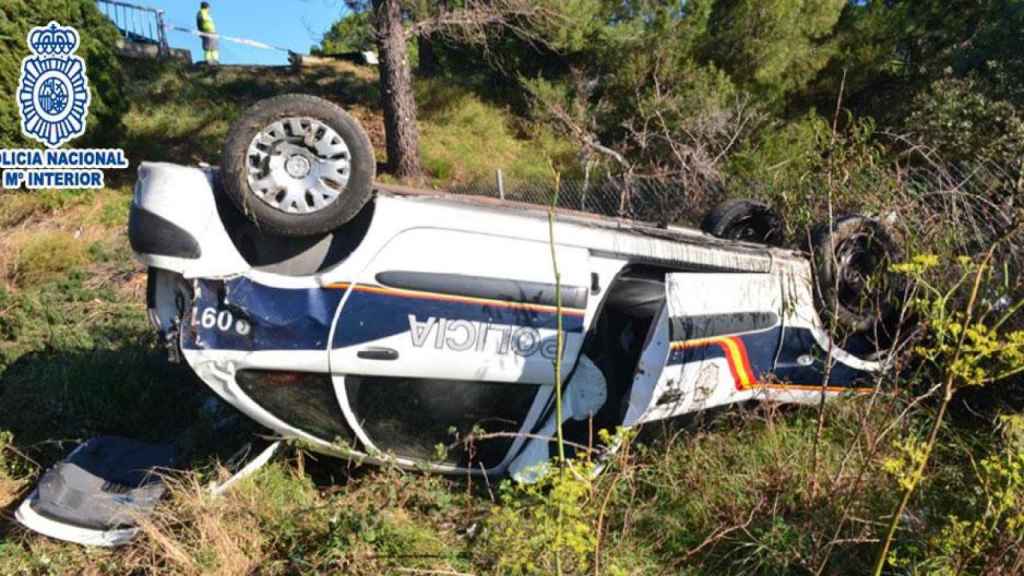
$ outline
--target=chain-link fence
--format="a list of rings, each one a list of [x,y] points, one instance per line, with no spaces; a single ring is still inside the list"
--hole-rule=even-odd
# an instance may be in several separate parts
[[[664,180],[607,176],[590,179],[560,179],[556,203],[559,208],[647,222],[655,225],[678,224],[698,225],[712,207],[726,198],[752,198],[768,203],[778,211],[786,223],[794,247],[812,226],[844,213],[859,212],[874,216],[925,246],[938,242],[962,255],[980,253],[990,242],[1012,243],[999,240],[1017,229],[1024,206],[1024,172],[986,163],[958,166],[922,163],[912,167],[886,167],[834,181],[822,175],[811,175],[791,187],[777,182],[755,182],[733,179],[723,184],[699,186]],[[555,195],[555,179],[543,181],[514,180],[496,175],[492,181],[451,186],[446,191],[457,194],[472,194],[550,207]],[[1018,240],[1006,247],[1013,260],[1024,260],[1024,249]]]
[[[677,183],[635,178],[631,180],[614,177],[603,177],[599,179],[561,179],[558,184],[557,197],[557,207],[577,211],[607,216],[652,222],[658,224],[674,223],[693,215],[689,209],[695,206],[693,202],[686,202],[693,193]],[[497,175],[495,181],[487,183],[459,184],[446,190],[451,193],[478,195],[531,204],[550,206],[555,198],[556,187],[553,179],[546,181],[522,181],[510,180]]]

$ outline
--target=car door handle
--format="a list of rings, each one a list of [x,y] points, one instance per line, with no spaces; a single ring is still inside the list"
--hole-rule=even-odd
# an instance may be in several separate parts
[[[399,356],[398,351],[390,348],[369,348],[361,350],[357,352],[357,357],[361,359],[390,361],[397,360]]]

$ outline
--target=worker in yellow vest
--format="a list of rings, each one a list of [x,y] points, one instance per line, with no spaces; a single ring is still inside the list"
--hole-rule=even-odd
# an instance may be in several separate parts
[[[196,17],[197,27],[199,31],[205,34],[216,34],[216,30],[213,18],[210,14],[210,7],[209,3],[204,1],[200,5],[200,9]],[[219,63],[218,38],[215,36],[205,36],[201,36],[204,53],[204,57],[207,64],[214,65]]]

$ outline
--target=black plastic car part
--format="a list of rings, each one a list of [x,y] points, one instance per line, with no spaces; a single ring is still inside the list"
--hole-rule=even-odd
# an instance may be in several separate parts
[[[167,490],[159,475],[174,466],[176,452],[173,445],[155,445],[117,437],[97,437],[89,440],[76,449],[69,457],[46,472],[38,485],[38,498],[32,503],[35,512],[53,521],[75,527],[97,530],[108,530],[136,526],[139,518],[151,512]]]
[[[132,204],[129,215],[129,239],[131,247],[136,253],[190,259],[199,259],[202,253],[198,241],[182,228],[158,215]]]

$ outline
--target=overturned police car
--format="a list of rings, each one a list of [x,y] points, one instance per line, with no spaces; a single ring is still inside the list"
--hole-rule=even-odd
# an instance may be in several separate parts
[[[373,149],[359,124],[332,103],[306,96],[284,96],[258,103],[232,127],[221,169],[153,163],[141,164],[131,209],[130,242],[139,259],[149,267],[148,311],[172,358],[184,360],[217,395],[266,427],[325,453],[440,471],[520,477],[549,458],[556,426],[554,361],[562,332],[563,429],[569,445],[587,445],[592,434],[750,400],[817,402],[822,396],[872,390],[874,374],[882,368],[894,306],[881,286],[898,248],[879,223],[853,215],[819,228],[807,252],[778,248],[779,220],[764,204],[733,201],[710,214],[704,231],[559,211],[550,230],[545,207],[375,185]]]

